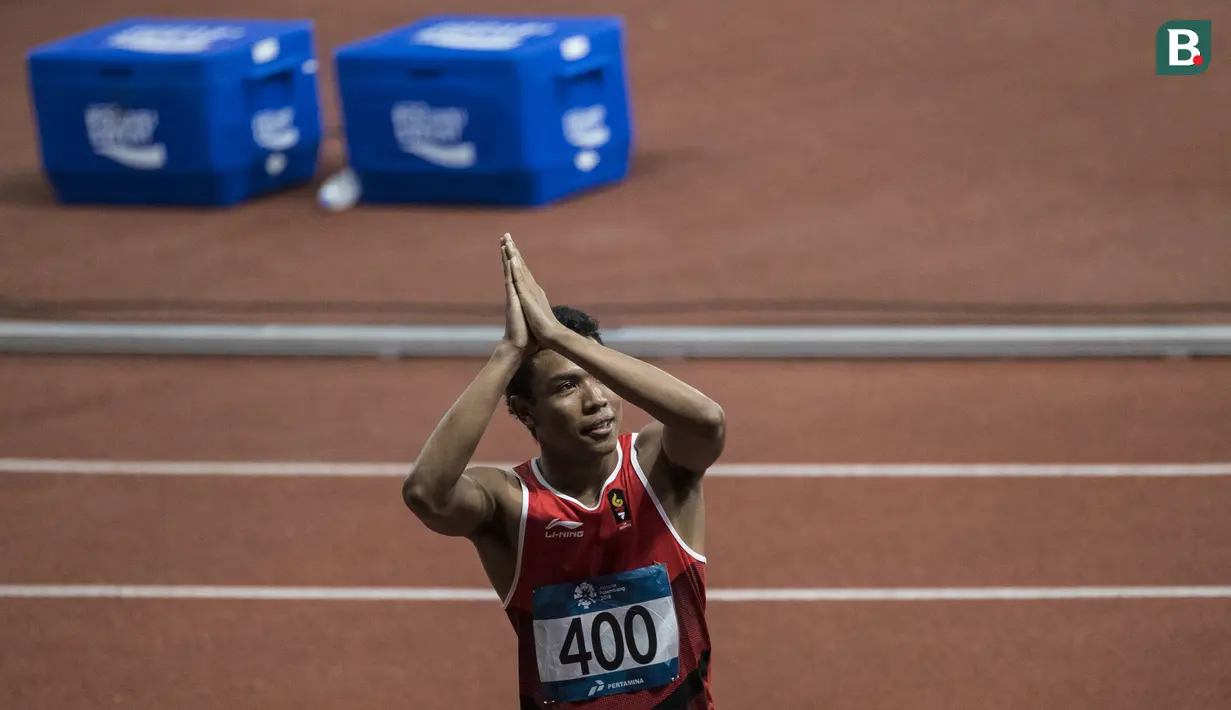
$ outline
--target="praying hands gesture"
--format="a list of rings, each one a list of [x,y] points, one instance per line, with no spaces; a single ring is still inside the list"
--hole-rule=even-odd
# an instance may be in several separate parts
[[[553,314],[551,305],[542,289],[535,280],[511,236],[505,233],[501,241],[501,247],[506,273],[506,293],[512,290],[510,298],[515,300],[530,334],[530,338],[543,347],[552,348],[567,329],[562,326]]]

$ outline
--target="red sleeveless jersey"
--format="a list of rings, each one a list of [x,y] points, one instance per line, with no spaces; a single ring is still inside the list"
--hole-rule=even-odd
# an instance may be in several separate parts
[[[625,433],[618,436],[620,456],[616,468],[605,482],[598,505],[592,509],[548,486],[534,458],[516,467],[523,494],[520,534],[514,580],[503,605],[517,635],[520,706],[523,710],[583,708],[587,710],[713,710],[709,676],[710,640],[706,621],[705,558],[689,548],[670,523],[635,454],[636,434]],[[657,578],[660,598],[644,604],[655,609],[636,618],[638,608],[611,600],[613,614],[583,614],[603,607],[604,588],[621,592],[636,587],[638,574]],[[647,664],[676,654],[679,662],[649,682],[629,676],[630,656]],[[558,604],[581,604],[570,612],[560,612],[555,633],[544,629],[544,598],[557,592]],[[564,684],[572,684],[574,695],[597,697],[554,697],[553,673],[572,673]],[[647,644],[665,647],[678,632],[678,646],[648,660],[654,651]],[[665,618],[670,622],[657,630],[646,627]]]

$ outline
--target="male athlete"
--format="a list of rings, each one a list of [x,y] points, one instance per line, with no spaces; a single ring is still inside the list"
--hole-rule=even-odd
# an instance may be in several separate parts
[[[596,321],[572,308],[551,306],[508,234],[501,241],[506,303],[504,336],[487,363],[431,433],[403,485],[404,502],[433,532],[470,538],[518,636],[520,708],[584,708],[588,710],[709,710],[714,707],[709,680],[710,642],[706,620],[703,476],[725,447],[725,416],[721,407],[702,393],[653,366],[603,346]],[[509,410],[526,426],[539,448],[539,456],[509,470],[468,465],[503,394]],[[644,409],[654,420],[637,433],[620,432],[622,400]]]

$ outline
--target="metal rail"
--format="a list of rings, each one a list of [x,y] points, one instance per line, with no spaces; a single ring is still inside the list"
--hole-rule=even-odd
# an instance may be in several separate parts
[[[608,346],[638,357],[738,358],[981,358],[1182,357],[1231,355],[1231,325],[1162,325],[1154,326],[791,326],[651,326],[616,328],[603,334]],[[499,326],[420,326],[176,324],[0,321],[0,352],[42,354],[333,357],[415,358],[420,357],[486,357],[502,335]]]

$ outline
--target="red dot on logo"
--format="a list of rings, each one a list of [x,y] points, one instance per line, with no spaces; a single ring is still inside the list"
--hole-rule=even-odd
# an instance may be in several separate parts
[[[1198,56],[1194,56],[1193,60],[1194,64],[1199,66],[1203,64],[1203,57],[1200,55],[1196,55]]]

